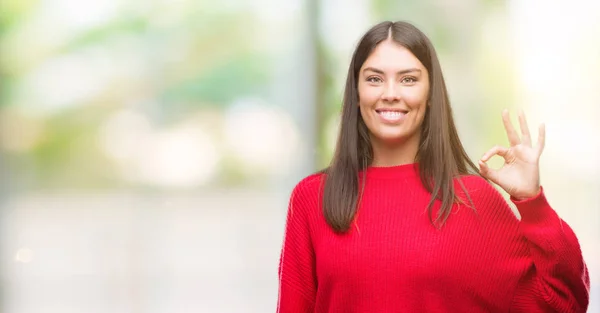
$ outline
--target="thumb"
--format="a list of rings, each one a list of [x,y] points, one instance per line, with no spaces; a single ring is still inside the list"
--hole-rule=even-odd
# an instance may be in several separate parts
[[[493,182],[493,183],[498,184],[498,174],[497,170],[490,168],[486,163],[481,160],[479,161],[480,173],[483,177],[488,179]]]

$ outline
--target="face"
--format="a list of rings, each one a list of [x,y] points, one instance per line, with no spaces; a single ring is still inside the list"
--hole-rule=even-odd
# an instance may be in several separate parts
[[[418,143],[418,138],[426,110],[429,90],[429,81],[428,72],[418,59],[406,48],[389,39],[380,43],[366,60],[362,66],[358,75],[358,86],[359,102],[361,115],[370,132],[372,144],[381,144],[400,143],[410,141]]]

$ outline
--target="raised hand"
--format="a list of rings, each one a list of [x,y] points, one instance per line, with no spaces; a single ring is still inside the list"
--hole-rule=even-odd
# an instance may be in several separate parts
[[[481,175],[503,188],[508,194],[517,199],[526,199],[536,196],[540,190],[539,165],[539,159],[544,148],[545,136],[545,129],[544,124],[540,124],[537,144],[532,147],[531,138],[524,113],[521,111],[519,115],[519,121],[521,132],[521,139],[510,121],[508,110],[503,110],[502,115],[503,123],[511,146],[507,148],[500,146],[496,146],[489,150],[479,161],[480,171]],[[491,169],[486,163],[493,155],[498,155],[504,158],[505,164],[499,169]]]

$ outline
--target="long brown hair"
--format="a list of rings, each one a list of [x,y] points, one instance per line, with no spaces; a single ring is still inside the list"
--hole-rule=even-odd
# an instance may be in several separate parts
[[[427,208],[431,222],[435,227],[440,227],[444,224],[451,212],[452,206],[458,199],[453,182],[458,175],[479,174],[478,170],[467,154],[459,138],[452,115],[452,111],[440,65],[434,48],[427,36],[410,23],[386,21],[373,26],[360,40],[352,57],[347,76],[344,95],[340,130],[333,158],[329,167],[324,170],[326,174],[324,189],[323,208],[326,221],[336,232],[347,232],[356,215],[362,189],[359,173],[370,165],[373,159],[373,153],[368,129],[359,111],[359,98],[357,82],[360,68],[377,45],[389,37],[412,52],[428,71],[430,85],[428,106],[421,129],[420,142],[415,162],[419,163],[420,179],[424,186],[432,195]],[[435,220],[432,215],[433,205],[436,199],[442,202]]]

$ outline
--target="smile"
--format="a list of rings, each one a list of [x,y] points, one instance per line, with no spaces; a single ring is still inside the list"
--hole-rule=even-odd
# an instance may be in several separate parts
[[[395,123],[399,122],[404,119],[404,118],[408,112],[409,111],[403,110],[391,110],[382,109],[378,110],[375,110],[378,115],[379,115],[383,122],[390,123]]]

